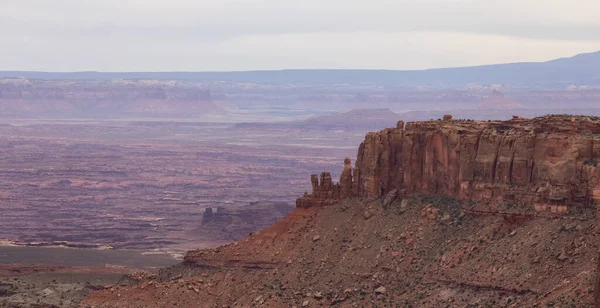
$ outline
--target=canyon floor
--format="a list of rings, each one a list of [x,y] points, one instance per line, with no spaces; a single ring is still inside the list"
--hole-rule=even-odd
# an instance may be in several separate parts
[[[219,234],[212,243],[207,235],[200,241],[194,236],[202,223],[202,215],[206,207],[247,207],[252,203],[263,223],[253,228],[266,227],[284,215],[270,211],[269,202],[287,203],[291,211],[296,198],[309,188],[307,180],[312,172],[338,167],[340,158],[352,153],[361,136],[330,133],[295,134],[265,131],[243,131],[226,124],[142,122],[43,124],[0,127],[0,208],[4,213],[0,218],[0,239],[17,244],[41,243],[67,245],[74,247],[98,247],[109,246],[119,249],[160,249],[167,252],[182,253],[192,248],[215,246],[224,243]]]
[[[270,130],[243,130],[225,123],[61,120],[33,120],[12,121],[0,127],[0,271],[0,307],[77,307],[79,302],[93,290],[118,282],[123,275],[141,270],[150,272],[175,263],[190,249],[219,246],[244,237],[275,222],[293,209],[295,199],[309,189],[308,179],[311,173],[339,167],[339,158],[352,154],[363,135],[340,132],[314,132]],[[205,208],[213,208],[215,215],[210,219],[204,217]]]

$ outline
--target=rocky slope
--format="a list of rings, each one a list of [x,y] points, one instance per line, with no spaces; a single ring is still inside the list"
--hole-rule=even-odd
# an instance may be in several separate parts
[[[379,200],[369,201],[354,199],[327,207],[298,209],[274,225],[239,242],[216,249],[189,252],[184,263],[164,270],[158,275],[124,283],[94,294],[84,302],[84,307],[316,307],[335,305],[339,307],[533,307],[591,307],[600,232],[596,220],[569,216],[552,219],[538,218],[523,222],[514,222],[499,215],[473,216],[464,213],[470,207],[451,199],[423,197],[398,200],[384,208]]]
[[[114,287],[94,293],[83,305],[90,307],[311,307],[335,305],[341,307],[593,307],[594,280],[600,242],[595,206],[598,202],[597,162],[600,119],[585,117],[551,116],[529,120],[516,118],[506,122],[453,121],[449,116],[443,121],[400,124],[395,128],[368,134],[360,147],[355,167],[346,159],[340,182],[334,185],[328,172],[312,178],[313,193],[298,200],[297,209],[273,225],[238,242],[215,249],[190,251],[182,264],[164,270],[155,276],[133,277]]]

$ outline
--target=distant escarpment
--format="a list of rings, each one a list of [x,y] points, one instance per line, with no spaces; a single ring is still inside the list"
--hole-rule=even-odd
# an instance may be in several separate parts
[[[313,192],[297,200],[297,207],[303,208],[327,205],[349,197],[377,198],[391,194],[399,197],[411,194],[439,194],[461,199],[488,203],[492,205],[512,204],[529,205],[536,210],[560,213],[579,208],[594,208],[600,204],[600,118],[594,117],[559,115],[550,115],[531,119],[515,117],[508,121],[488,121],[452,120],[452,116],[446,116],[443,120],[405,123],[399,120],[397,127],[367,134],[359,149],[355,167],[351,169],[350,160],[346,158],[344,171],[338,184],[333,184],[328,173],[322,173],[320,183],[316,175],[312,176]]]
[[[78,117],[111,118],[134,117],[195,117],[207,114],[221,113],[223,109],[213,102],[210,91],[206,89],[182,86],[176,83],[162,82],[151,80],[136,80],[131,81],[117,80],[106,82],[90,80],[74,81],[51,81],[19,79],[0,79],[0,117]]]

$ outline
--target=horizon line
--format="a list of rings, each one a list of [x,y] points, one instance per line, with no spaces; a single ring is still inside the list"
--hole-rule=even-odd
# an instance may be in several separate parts
[[[405,70],[401,69],[367,68],[295,68],[273,69],[234,70],[230,70],[216,71],[218,70],[203,71],[199,70],[195,71],[184,71],[186,70],[179,71],[175,70],[171,71],[167,70],[163,71],[105,71],[93,70],[71,71],[54,71],[32,70],[0,70],[0,73],[37,73],[60,74],[82,74],[87,73],[108,74],[141,73],[139,74],[166,73],[246,73],[269,72],[302,71],[368,71],[391,72],[419,72],[437,70],[464,68],[477,68],[504,65],[527,64],[541,64],[565,59],[569,59],[580,56],[596,54],[600,54],[600,50],[584,53],[580,53],[570,56],[552,59],[545,61],[531,61],[515,62],[495,63],[478,65],[464,66],[458,66],[438,67],[434,68]],[[6,77],[0,77],[1,78],[8,78]]]

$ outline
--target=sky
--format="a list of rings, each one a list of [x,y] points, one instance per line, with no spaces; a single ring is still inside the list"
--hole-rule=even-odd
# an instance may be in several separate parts
[[[405,70],[529,61],[542,61],[600,50],[600,0],[312,0],[0,0],[0,70],[74,71],[223,71],[324,68],[341,69],[390,69]]]

